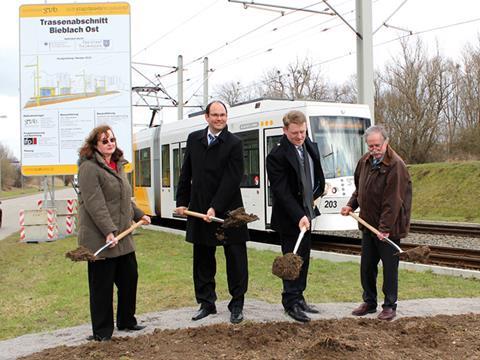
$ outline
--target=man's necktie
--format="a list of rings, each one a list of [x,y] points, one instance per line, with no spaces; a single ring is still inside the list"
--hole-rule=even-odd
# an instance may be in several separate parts
[[[300,176],[303,188],[303,195],[304,205],[307,211],[309,218],[312,219],[315,217],[313,209],[313,200],[312,181],[312,177],[308,155],[307,157],[305,153],[302,145],[296,149],[298,149],[299,158],[301,167],[300,168]]]
[[[217,137],[209,133],[208,134],[208,145],[211,145],[217,138]]]
[[[301,146],[297,148],[299,155],[299,156],[303,167],[304,163],[304,153],[303,146]]]

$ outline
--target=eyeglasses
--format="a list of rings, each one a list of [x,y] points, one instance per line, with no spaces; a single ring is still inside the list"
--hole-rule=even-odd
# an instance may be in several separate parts
[[[114,137],[113,137],[109,139],[102,139],[101,142],[103,145],[109,144],[107,143],[111,142],[109,143],[114,143],[116,142],[116,138]]]
[[[211,113],[207,115],[210,117],[225,117],[228,115],[225,113]]]
[[[382,144],[367,144],[368,149],[379,148],[381,148],[384,144],[385,142],[380,143]]]

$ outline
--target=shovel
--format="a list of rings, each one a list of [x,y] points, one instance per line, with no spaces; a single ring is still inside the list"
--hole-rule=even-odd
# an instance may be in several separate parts
[[[119,241],[126,236],[132,232],[138,227],[145,224],[145,220],[141,220],[136,223],[132,224],[129,228],[120,233],[116,238]],[[103,246],[94,253],[94,256],[97,257],[99,253],[100,253],[108,247],[113,243],[113,241],[109,241]]]
[[[296,254],[303,238],[307,230],[305,227],[302,227],[297,239],[293,252],[294,253],[288,253],[282,256],[276,257],[272,265],[272,273],[282,279],[287,280],[293,280],[297,279],[300,273],[301,268],[303,264],[303,259]]]
[[[380,231],[375,228],[368,223],[353,212],[351,212],[348,214],[356,220],[356,221],[360,223],[366,227],[376,235],[380,235]],[[399,254],[406,253],[400,247],[387,237],[383,237],[383,239],[397,250]]]
[[[66,253],[66,257],[70,258],[73,261],[94,261],[99,260],[97,257],[101,252],[110,246],[114,242],[110,241],[103,246],[99,249],[93,254],[87,249],[83,247],[79,247],[72,251]],[[146,223],[143,219],[133,224],[127,229],[122,232],[115,238],[119,241],[140,226],[146,224]]]
[[[203,219],[206,217],[215,222],[217,222],[222,224],[226,221],[222,219],[217,217],[209,216],[206,215],[201,213],[189,210],[184,210],[184,214],[186,215],[195,217]]]
[[[423,261],[428,259],[430,252],[430,248],[427,246],[422,246],[418,247],[405,251],[404,251],[396,244],[392,240],[387,237],[383,237],[383,241],[384,240],[398,251],[395,255],[398,255],[400,258],[415,261]],[[360,223],[366,227],[376,235],[380,235],[380,231],[368,223],[353,212],[351,212],[348,214],[356,220],[356,221]]]
[[[250,214],[246,213],[244,207],[240,207],[233,210],[227,211],[227,217],[224,219],[212,216],[208,216],[204,214],[189,210],[184,210],[184,214],[195,217],[204,219],[206,217],[215,222],[220,223],[222,228],[233,228],[240,227],[254,221],[259,220],[258,216],[254,214]]]

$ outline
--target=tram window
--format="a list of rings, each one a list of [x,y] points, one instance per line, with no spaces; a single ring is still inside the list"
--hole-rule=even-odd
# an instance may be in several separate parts
[[[180,173],[183,162],[183,159],[185,154],[186,148],[181,149],[178,147],[173,149],[173,170],[174,192],[174,200],[176,200],[176,194]]]
[[[135,151],[135,163],[136,161],[135,172],[136,186],[143,187],[151,187],[151,167],[150,148],[146,148]]]
[[[283,135],[277,135],[275,136],[271,136],[267,137],[267,154],[266,152],[267,156],[273,148],[279,143]],[[270,186],[270,184],[268,184],[268,191],[267,189],[268,195],[268,206],[272,206],[273,202],[272,200],[272,196]]]
[[[260,188],[259,156],[259,133],[256,129],[252,131],[249,131],[235,134],[242,139],[243,143],[244,174],[240,186],[244,188]]]
[[[362,136],[365,130],[369,125],[369,119],[365,119],[356,117],[336,116],[310,116],[310,122],[314,140],[318,145],[321,158],[322,169],[326,178],[333,178],[345,176],[352,176],[354,172],[356,164],[364,151],[363,139]]]
[[[170,146],[171,145],[167,144],[166,145],[162,145],[162,186],[165,187],[170,187]]]

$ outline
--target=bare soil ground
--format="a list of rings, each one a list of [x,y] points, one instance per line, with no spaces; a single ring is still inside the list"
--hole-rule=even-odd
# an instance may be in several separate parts
[[[392,322],[385,322],[374,319],[356,318],[346,318],[338,320],[319,320],[304,324],[285,322],[272,322],[260,324],[246,321],[239,325],[222,324],[174,330],[156,330],[151,334],[134,337],[115,337],[109,342],[94,342],[74,347],[61,346],[30,355],[21,359],[120,359],[124,360],[137,359],[277,359],[463,359],[480,359],[480,314],[463,315],[401,318]]]

